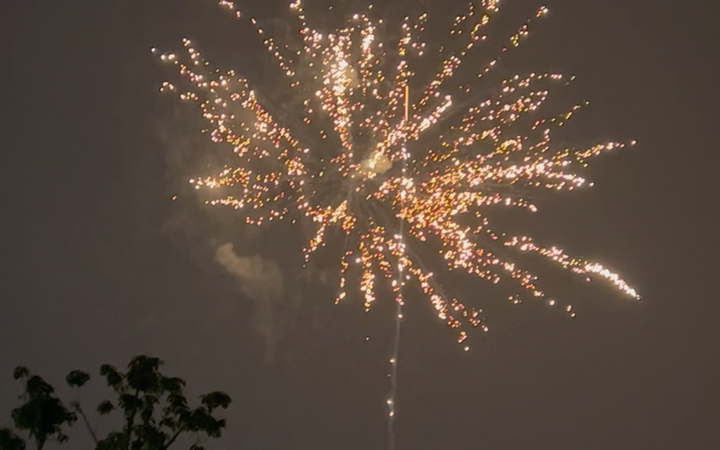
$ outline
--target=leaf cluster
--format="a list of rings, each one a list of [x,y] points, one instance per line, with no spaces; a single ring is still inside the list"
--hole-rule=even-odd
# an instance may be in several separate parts
[[[54,439],[61,443],[67,441],[68,437],[62,430],[63,425],[71,425],[77,420],[77,416],[67,408],[55,394],[54,388],[41,377],[33,374],[25,367],[17,367],[12,374],[15,380],[25,380],[24,391],[20,397],[23,401],[22,405],[12,410],[12,418],[16,428],[27,431],[29,435],[34,441],[37,449],[41,450],[49,439]],[[12,432],[5,430],[2,436],[3,445],[7,445],[10,448],[23,448],[17,446],[17,436],[12,437]]]

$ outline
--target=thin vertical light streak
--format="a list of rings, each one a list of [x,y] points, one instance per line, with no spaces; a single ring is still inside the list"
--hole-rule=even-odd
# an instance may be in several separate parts
[[[403,317],[403,308],[404,266],[401,259],[398,269],[398,287],[399,291],[396,300],[395,334],[394,335],[393,348],[391,360],[391,391],[388,403],[389,408],[388,417],[389,445],[389,450],[395,450],[395,431],[394,424],[396,409],[397,386],[398,376],[398,365],[401,330],[401,324]],[[405,84],[405,111],[403,128],[405,129],[405,138],[407,141],[407,127],[409,116],[409,85]],[[399,239],[404,252],[405,245],[404,232],[404,221],[400,220],[399,227]],[[402,170],[403,176],[406,174],[407,164],[406,152],[403,152],[403,165]],[[401,196],[401,208],[404,207],[404,196]]]

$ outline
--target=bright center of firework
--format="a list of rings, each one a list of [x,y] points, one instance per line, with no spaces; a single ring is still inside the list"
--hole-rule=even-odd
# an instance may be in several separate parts
[[[187,56],[163,55],[162,60],[177,66],[186,83],[181,90],[166,81],[163,88],[177,92],[181,99],[197,103],[207,121],[212,141],[233,147],[235,159],[217,174],[193,180],[196,188],[218,193],[208,204],[232,206],[243,214],[247,223],[259,225],[288,218],[305,221],[314,230],[303,252],[306,260],[321,247],[332,244],[344,249],[340,262],[338,301],[346,297],[349,275],[357,276],[360,293],[368,309],[374,301],[378,278],[384,278],[399,304],[403,302],[400,292],[405,283],[414,285],[430,302],[439,317],[458,332],[462,343],[466,326],[485,328],[478,312],[449,295],[434,272],[454,271],[496,284],[508,280],[510,302],[519,303],[522,297],[543,298],[548,306],[559,304],[537,286],[538,278],[520,267],[521,255],[531,253],[585,279],[601,277],[632,298],[640,296],[616,274],[599,264],[572,257],[556,246],[541,246],[528,236],[510,236],[492,231],[488,214],[500,207],[537,211],[529,196],[533,192],[567,191],[587,185],[581,174],[590,158],[625,145],[617,142],[601,143],[584,148],[557,147],[551,140],[552,131],[564,125],[580,105],[556,115],[540,115],[551,86],[567,83],[561,74],[533,73],[499,79],[496,87],[489,90],[487,80],[500,58],[486,58],[484,29],[498,10],[498,0],[478,0],[453,21],[448,42],[424,43],[422,37],[428,14],[404,18],[393,32],[393,24],[373,19],[370,12],[350,15],[343,26],[327,34],[314,30],[300,0],[291,5],[299,34],[280,44],[250,19],[288,82],[286,98],[302,99],[301,104],[272,104],[259,88],[253,91],[247,79],[212,69],[188,40],[184,40]],[[548,11],[544,7],[519,27],[497,54],[505,55],[525,38],[531,25]],[[432,271],[418,254],[438,254],[441,261]],[[381,29],[390,29],[391,40],[378,33]],[[364,189],[362,181],[374,179],[373,187]],[[466,57],[474,58],[472,65],[462,65]],[[573,317],[573,307],[565,304],[565,311]],[[234,11],[234,4],[224,1],[220,3]],[[482,89],[474,89],[482,78]]]
[[[370,154],[360,163],[361,171],[367,178],[373,178],[379,175],[383,175],[392,167],[392,163],[389,158],[380,151],[376,150],[369,153]]]

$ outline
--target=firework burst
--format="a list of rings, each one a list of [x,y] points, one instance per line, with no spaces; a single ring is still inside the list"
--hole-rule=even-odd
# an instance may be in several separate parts
[[[511,253],[534,253],[581,277],[600,277],[632,299],[640,296],[617,275],[598,263],[572,257],[557,247],[544,247],[527,236],[510,236],[492,230],[486,212],[496,205],[536,212],[530,196],[537,191],[569,191],[589,184],[580,174],[591,157],[626,146],[617,142],[600,143],[586,148],[559,147],[550,141],[554,130],[563,125],[581,105],[556,116],[542,117],[538,111],[547,98],[551,86],[569,82],[561,74],[535,73],[506,77],[490,91],[477,92],[478,79],[485,79],[497,64],[498,57],[478,67],[476,53],[486,41],[486,27],[498,10],[498,0],[477,0],[452,22],[450,33],[457,47],[437,49],[422,40],[429,14],[421,13],[393,24],[373,17],[372,7],[344,19],[343,25],[325,33],[314,28],[300,0],[289,5],[299,32],[287,43],[268,36],[257,20],[249,18],[286,80],[284,87],[293,97],[282,107],[274,105],[243,76],[211,69],[191,41],[185,39],[183,55],[163,54],[161,59],[178,67],[182,82],[163,84],[163,90],[175,92],[183,101],[193,102],[200,108],[212,140],[233,149],[236,162],[214,175],[191,179],[195,187],[215,194],[208,204],[233,207],[245,216],[247,223],[258,225],[281,220],[310,223],[312,231],[303,250],[306,261],[323,246],[345,246],[339,262],[339,303],[351,284],[358,284],[367,310],[375,301],[379,282],[386,280],[399,306],[403,303],[403,285],[416,285],[432,305],[438,317],[459,333],[458,342],[466,341],[468,328],[478,327],[487,331],[480,312],[445,294],[436,276],[426,267],[420,254],[435,252],[443,262],[442,270],[460,271],[495,284],[506,278],[514,283],[513,302],[527,295],[555,305],[538,286],[537,276],[511,262]],[[499,52],[500,56],[521,44],[533,23],[547,13],[543,6],[511,35]],[[440,57],[436,71],[427,72],[425,60]],[[232,2],[220,1],[221,6],[242,17]],[[565,306],[568,315],[575,316],[571,306]]]

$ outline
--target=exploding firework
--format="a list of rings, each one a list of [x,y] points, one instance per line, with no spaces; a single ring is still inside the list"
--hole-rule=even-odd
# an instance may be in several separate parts
[[[268,36],[257,20],[249,18],[286,81],[275,89],[288,91],[288,101],[279,107],[244,77],[211,68],[190,40],[184,40],[184,54],[163,54],[160,59],[176,66],[182,78],[178,83],[164,82],[163,89],[199,106],[213,141],[234,150],[234,162],[215,174],[189,180],[196,188],[212,194],[209,204],[234,208],[254,226],[282,220],[312,226],[303,251],[306,262],[323,246],[343,248],[339,263],[339,292],[336,301],[342,301],[351,285],[357,286],[368,310],[375,301],[380,282],[385,279],[398,305],[402,305],[404,285],[415,285],[432,305],[438,317],[457,332],[461,344],[475,326],[487,331],[481,312],[446,294],[429,266],[444,271],[458,271],[495,284],[507,278],[516,289],[510,299],[518,303],[523,296],[544,299],[550,307],[556,304],[538,285],[537,276],[512,261],[512,253],[535,253],[577,276],[601,278],[632,299],[640,296],[617,275],[598,263],[573,257],[558,247],[546,247],[527,236],[511,236],[492,230],[487,211],[497,206],[536,212],[531,196],[540,191],[570,191],[588,184],[581,174],[590,158],[626,146],[617,142],[600,143],[584,148],[569,148],[551,143],[552,132],[566,123],[581,104],[558,115],[543,117],[540,110],[552,86],[568,84],[561,74],[533,73],[500,78],[492,90],[477,87],[498,64],[498,57],[478,67],[478,50],[485,46],[487,25],[498,11],[498,0],[478,0],[452,22],[450,32],[455,48],[432,46],[423,40],[429,14],[412,15],[394,23],[374,17],[372,7],[343,19],[343,24],[327,32],[317,30],[300,0],[289,5],[299,32],[285,42]],[[547,13],[544,6],[516,30],[498,52],[501,56],[521,44],[533,23]],[[221,1],[220,5],[242,18],[233,2]],[[433,254],[442,265],[425,263],[425,254]],[[438,60],[436,69],[428,72],[426,60]],[[564,308],[573,317],[571,305]]]

